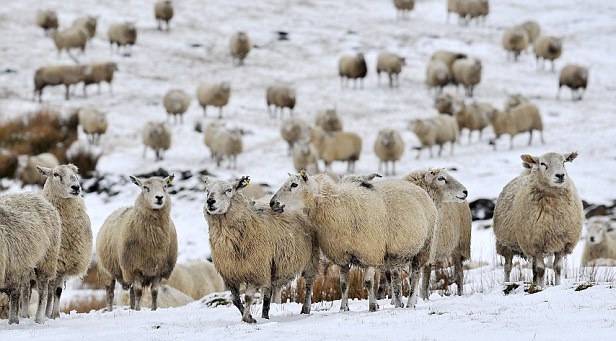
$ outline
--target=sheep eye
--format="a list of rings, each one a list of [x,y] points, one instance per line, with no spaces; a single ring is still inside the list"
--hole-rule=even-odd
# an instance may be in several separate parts
[[[610,227],[608,228],[607,229],[608,234],[609,233],[613,232],[614,229]]]
[[[544,167],[545,167],[546,170],[548,167],[546,163],[542,162],[539,164]]]
[[[296,183],[291,183],[290,187],[293,188],[298,187],[298,184]]]
[[[146,186],[143,187],[143,188],[146,192],[150,192],[150,188]]]
[[[231,189],[227,189],[225,192],[226,194],[230,194],[232,190]]]
[[[442,181],[446,183],[447,183],[447,179],[446,181],[445,177],[441,176],[437,178],[438,181]]]
[[[54,173],[53,176],[56,177],[60,177],[60,174],[58,173]]]

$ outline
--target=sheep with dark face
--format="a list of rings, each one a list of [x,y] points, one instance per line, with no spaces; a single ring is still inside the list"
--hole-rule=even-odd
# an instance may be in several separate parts
[[[365,59],[363,53],[358,53],[355,55],[345,55],[340,58],[338,64],[339,68],[339,72],[341,87],[343,87],[346,79],[347,86],[349,80],[353,79],[353,87],[356,88],[356,81],[359,80],[360,82],[360,87],[363,88],[363,80],[367,74],[367,67]]]
[[[563,86],[569,87],[571,90],[572,100],[582,100],[583,95],[586,89],[588,81],[588,68],[583,66],[572,64],[567,64],[561,71],[559,78],[559,86],[557,95],[557,99],[561,98],[560,97],[560,91]]]
[[[162,22],[165,22],[167,32],[170,29],[169,22],[172,18],[174,14],[173,4],[171,0],[160,0],[155,3],[154,9],[156,21],[158,26],[158,30],[162,30]]]

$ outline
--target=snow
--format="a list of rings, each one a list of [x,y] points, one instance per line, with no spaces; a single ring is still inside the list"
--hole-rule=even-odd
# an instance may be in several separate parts
[[[400,175],[427,166],[455,168],[454,175],[469,188],[469,199],[495,198],[503,186],[521,171],[520,154],[579,151],[579,158],[567,167],[583,199],[596,203],[612,202],[616,163],[613,91],[616,66],[611,55],[616,32],[615,7],[610,1],[493,1],[486,25],[457,26],[455,17],[445,24],[445,1],[418,0],[408,19],[397,20],[391,1],[274,0],[252,1],[176,1],[170,32],[157,32],[152,3],[115,0],[47,1],[44,7],[57,9],[61,27],[67,27],[75,17],[88,14],[99,15],[97,35],[78,58],[82,63],[115,60],[119,66],[111,95],[105,83],[100,94],[91,86],[85,99],[78,88],[70,101],[63,101],[63,87],[45,88],[42,104],[65,112],[79,106],[94,106],[109,113],[110,129],[102,140],[104,154],[99,163],[100,172],[120,176],[149,172],[160,167],[174,171],[207,169],[220,179],[249,174],[254,182],[267,183],[275,190],[293,168],[286,144],[279,136],[279,120],[269,119],[264,105],[265,87],[276,81],[288,82],[297,86],[298,100],[295,114],[311,121],[318,110],[334,106],[343,117],[344,129],[361,134],[364,146],[356,173],[374,172],[378,163],[371,147],[380,128],[393,127],[400,129],[408,148],[397,168]],[[581,242],[566,262],[567,277],[560,286],[530,296],[519,290],[505,297],[502,291],[502,268],[495,254],[493,232],[482,222],[473,226],[472,260],[489,264],[468,272],[464,297],[441,297],[435,294],[426,302],[420,302],[415,310],[394,309],[385,301],[380,301],[381,311],[368,314],[366,301],[351,301],[351,313],[338,313],[339,303],[313,303],[313,315],[300,317],[298,304],[273,305],[270,322],[259,318],[259,306],[252,307],[259,324],[243,325],[235,307],[206,308],[199,301],[185,307],[155,311],[71,314],[39,326],[25,319],[17,327],[0,320],[0,336],[7,340],[53,340],[70,338],[91,339],[108,336],[115,340],[164,340],[212,337],[268,339],[378,338],[393,339],[554,339],[609,338],[616,331],[614,277],[609,271],[596,274],[597,285],[583,291],[573,291],[577,284],[589,281],[591,274],[580,271]],[[515,149],[509,151],[507,138],[501,138],[496,152],[485,140],[468,142],[466,134],[451,156],[447,146],[442,157],[429,159],[425,151],[418,161],[410,148],[419,142],[405,127],[410,119],[435,115],[431,98],[423,85],[426,61],[435,49],[454,49],[482,58],[484,71],[481,84],[476,88],[476,99],[501,107],[507,92],[522,92],[540,106],[544,121],[546,144],[526,145],[526,135],[514,138]],[[231,81],[232,97],[223,114],[228,126],[238,126],[250,132],[244,139],[245,152],[238,157],[238,169],[216,168],[193,125],[214,120],[218,111],[210,109],[206,119],[194,98],[182,125],[173,125],[173,145],[164,161],[155,162],[150,151],[144,160],[139,130],[147,120],[165,120],[162,98],[169,89],[180,88],[193,95],[199,82]],[[35,0],[7,1],[0,9],[0,27],[3,33],[0,70],[13,69],[16,73],[0,73],[0,120],[36,110],[40,105],[32,100],[32,76],[36,68],[44,65],[73,63],[65,53],[58,57],[53,44],[34,23],[35,10],[42,4]],[[555,99],[558,75],[547,70],[536,70],[533,54],[523,54],[518,63],[508,62],[499,41],[504,28],[530,18],[539,21],[543,32],[564,38],[564,53],[557,63],[557,71],[567,63],[590,65],[590,85],[582,102],[571,102],[568,88],[562,90],[560,102]],[[175,197],[172,215],[178,230],[180,261],[209,256],[208,230],[202,215],[203,195],[197,192],[182,192]],[[85,198],[95,236],[106,217],[116,208],[132,204],[139,189],[128,182],[114,198],[89,193]],[[370,68],[363,89],[340,88],[336,67],[339,55],[363,50]],[[377,53],[384,48],[402,54],[408,59],[397,90],[378,86],[374,68]],[[110,52],[105,33],[110,24],[124,20],[134,21],[138,29],[137,43],[129,58]],[[236,31],[246,31],[255,46],[242,67],[233,67],[228,52],[228,38]],[[277,31],[289,31],[289,41],[277,41]],[[333,170],[343,172],[346,165],[338,163]],[[4,182],[13,191],[20,190],[15,184]],[[529,278],[526,268],[520,278]],[[191,185],[200,186],[193,177]]]

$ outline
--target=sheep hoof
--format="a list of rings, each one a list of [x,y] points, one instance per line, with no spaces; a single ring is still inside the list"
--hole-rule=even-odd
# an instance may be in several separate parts
[[[310,314],[310,309],[311,311],[310,307],[302,307],[300,314]]]
[[[254,323],[258,322],[250,315],[249,315],[242,317],[242,321],[248,323]]]
[[[378,304],[376,303],[370,303],[369,306],[369,310],[370,312],[374,312],[378,311]]]
[[[340,307],[340,311],[343,312],[349,311],[349,309],[348,305],[346,306],[342,306]]]

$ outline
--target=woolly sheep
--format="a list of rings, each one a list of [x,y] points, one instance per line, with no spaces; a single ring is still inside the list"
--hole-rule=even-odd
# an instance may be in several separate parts
[[[541,143],[545,143],[543,136],[543,124],[539,109],[534,103],[524,103],[513,108],[508,112],[503,112],[495,110],[487,114],[493,128],[495,136],[490,142],[496,151],[496,140],[498,140],[501,135],[508,134],[510,135],[510,149],[513,149],[513,138],[518,134],[526,132],[529,132],[529,140],[528,145],[531,145],[532,141],[532,131],[537,129],[540,133]]]
[[[345,55],[340,58],[338,63],[341,88],[344,84],[345,79],[348,86],[348,80],[352,79],[354,89],[356,86],[356,81],[359,80],[360,82],[360,87],[363,88],[363,78],[365,78],[367,74],[367,67],[366,62],[362,53],[358,53],[355,55]]]
[[[164,152],[170,148],[172,136],[169,126],[164,122],[155,122],[151,121],[146,123],[142,131],[142,141],[144,145],[143,157],[145,158],[147,149],[149,147],[154,151],[156,161],[164,159]]]
[[[206,127],[204,133],[204,143],[208,148],[210,151],[210,157],[214,158],[214,152],[212,148],[214,143],[216,134],[219,129],[224,128],[224,122],[216,121],[211,121]]]
[[[463,59],[467,58],[467,54],[452,51],[444,50],[437,50],[431,55],[431,59],[429,60],[440,60],[446,64],[450,73],[452,72],[452,66],[455,61],[459,59]]]
[[[312,140],[319,155],[319,159],[323,160],[326,169],[330,170],[330,166],[333,161],[347,161],[347,172],[353,172],[355,168],[355,162],[359,159],[362,146],[362,139],[358,134],[350,132],[342,132],[327,133],[319,127],[314,127],[312,130]]]
[[[280,133],[282,138],[287,142],[288,146],[288,152],[290,155],[293,150],[293,147],[296,142],[303,138],[309,138],[311,129],[308,123],[302,119],[294,117],[290,117],[282,121],[280,129]]]
[[[397,12],[397,17],[403,17],[413,10],[415,4],[415,0],[393,0],[394,6],[396,8]]]
[[[220,166],[223,158],[228,158],[228,168],[237,169],[237,157],[243,150],[243,142],[241,130],[236,128],[232,129],[222,128],[217,129],[213,139],[211,150],[217,165]]]
[[[87,33],[89,39],[95,36],[96,32],[97,24],[98,17],[92,16],[86,16],[84,17],[80,17],[75,19],[72,24],[72,27],[77,28],[79,28],[83,30]]]
[[[158,293],[161,280],[169,278],[174,268],[176,262],[178,245],[175,227],[170,215],[172,202],[166,188],[172,183],[173,175],[164,178],[154,177],[142,180],[134,176],[130,177],[132,182],[140,188],[141,192],[136,199],[134,205],[116,210],[105,220],[98,234],[96,244],[96,252],[99,268],[107,279],[106,294],[108,312],[112,310],[115,284],[118,280],[125,289],[130,289],[130,309],[140,310],[143,288],[150,285],[151,297],[151,309],[156,311]]]
[[[122,23],[113,24],[109,27],[108,32],[108,39],[110,44],[110,48],[113,49],[113,44],[117,45],[118,52],[121,47],[125,46],[129,48],[136,43],[137,34],[137,30],[134,24],[129,22]]]
[[[318,153],[314,145],[309,140],[301,139],[295,143],[293,147],[293,151],[292,155],[294,168],[298,171],[303,169],[309,172],[315,173],[319,173],[318,160],[319,160]]]
[[[588,221],[587,226],[587,231],[585,239],[585,244],[582,256],[582,266],[593,266],[597,264],[596,260],[605,259],[616,260],[616,238],[613,225],[611,221],[599,218],[594,218]]]
[[[425,119],[415,119],[409,123],[409,128],[417,137],[420,141],[421,145],[418,150],[417,158],[419,158],[421,151],[424,147],[428,147],[431,157],[433,156],[432,151],[432,145],[439,145],[438,157],[442,152],[444,143],[451,142],[451,154],[453,155],[454,144],[457,140],[459,134],[459,130],[456,119],[448,115],[441,114],[436,117]]]
[[[256,287],[261,287],[263,298],[262,318],[269,319],[269,312],[272,289],[286,284],[302,272],[306,280],[305,301],[301,310],[301,314],[310,314],[313,277],[318,273],[319,249],[308,222],[302,212],[277,213],[269,209],[256,209],[242,193],[242,189],[250,183],[248,177],[243,177],[232,182],[206,180],[206,191],[207,199],[204,205],[203,213],[209,227],[209,236],[213,262],[231,293],[233,303],[242,315],[242,321],[249,323],[256,323],[250,312],[250,307]],[[241,303],[239,291],[240,285],[245,283],[247,287],[245,297],[245,306]]]
[[[528,20],[524,22],[519,26],[522,28],[526,31],[528,37],[528,41],[529,45],[533,44],[540,35],[541,31],[540,24],[533,20]]]
[[[273,104],[274,108],[273,117],[275,117],[278,109],[280,110],[280,116],[282,119],[284,108],[289,108],[291,116],[296,103],[296,90],[292,87],[280,84],[279,84],[269,86],[266,90],[266,103],[268,112],[272,118],[272,111],[271,113],[270,108]]]
[[[57,30],[58,26],[58,19],[56,11],[48,9],[46,10],[37,10],[36,15],[36,21],[38,26],[44,29],[46,35],[51,30]]]
[[[232,61],[234,65],[243,65],[244,60],[249,53],[251,49],[251,42],[248,36],[245,32],[239,31],[231,36],[229,45],[230,53],[232,57]]]
[[[426,71],[426,84],[429,89],[437,88],[437,94],[442,92],[444,87],[451,81],[451,75],[446,63],[439,59],[432,59],[428,63]]]
[[[197,89],[197,96],[199,103],[203,108],[204,116],[206,115],[207,106],[214,106],[219,108],[219,118],[222,118],[222,108],[228,104],[230,96],[230,86],[229,82],[223,82],[215,84],[201,84]]]
[[[174,119],[174,122],[176,122],[179,115],[179,122],[183,124],[183,115],[187,110],[190,104],[191,100],[190,96],[184,91],[179,89],[172,89],[167,92],[163,98],[163,104],[168,115],[172,115]]]
[[[465,108],[464,99],[456,95],[448,93],[441,93],[436,96],[434,102],[434,106],[440,114],[446,114],[453,115],[458,112],[459,112]]]
[[[89,266],[92,254],[92,236],[91,223],[87,213],[79,181],[78,170],[75,165],[69,164],[67,165],[60,165],[53,168],[37,167],[38,171],[47,178],[41,194],[59,211],[61,222],[61,245],[58,257],[57,274],[55,281],[50,281],[47,308],[47,317],[58,318],[61,296],[66,279],[70,276],[80,276],[86,273]]]
[[[502,44],[503,48],[507,51],[507,55],[508,59],[513,54],[513,61],[518,61],[518,58],[521,52],[526,50],[529,43],[529,38],[527,32],[523,27],[519,26],[515,26],[505,30],[502,37]]]
[[[85,48],[88,37],[88,31],[80,27],[71,27],[61,31],[53,31],[51,35],[55,45],[58,51],[58,56],[62,50],[66,50],[70,57],[70,48],[76,48],[80,49],[82,53],[85,52]]]
[[[46,86],[59,85],[64,85],[66,90],[65,93],[65,99],[69,100],[69,89],[70,85],[78,84],[83,81],[91,71],[91,67],[84,65],[60,65],[56,66],[39,67],[35,72],[34,79],[34,98],[38,93],[39,102],[41,102],[43,90]]]
[[[171,308],[183,306],[193,302],[193,298],[178,289],[168,285],[161,284],[158,289],[156,302],[158,308]],[[143,287],[141,306],[152,306],[151,297],[151,292],[148,287]],[[123,290],[120,295],[119,304],[123,306],[130,305],[130,294]]]
[[[555,69],[555,65],[554,61],[560,57],[562,53],[562,39],[557,37],[549,36],[541,36],[535,41],[534,45],[534,49],[537,63],[537,67],[539,67],[539,61],[541,61],[541,67],[544,68],[545,60],[549,60],[551,63],[551,70],[553,73]]]
[[[9,324],[19,323],[18,315],[20,296],[29,294],[31,274],[36,270],[35,279],[39,294],[35,323],[44,323],[46,310],[48,283],[56,277],[60,244],[61,222],[57,209],[40,194],[27,193],[0,194],[0,291],[5,292],[9,298]],[[29,302],[29,297],[23,298],[22,302]],[[21,310],[28,309],[26,304]],[[20,288],[26,289],[20,294]]]
[[[557,95],[557,99],[561,98],[560,97],[560,90],[562,86],[570,87],[573,100],[582,100],[583,95],[586,89],[588,81],[588,68],[583,66],[572,64],[568,64],[561,70],[559,78],[559,87]]]
[[[469,129],[469,142],[470,144],[472,132],[477,130],[479,133],[479,141],[481,138],[483,129],[487,127],[490,122],[488,117],[492,112],[496,110],[491,104],[482,102],[474,102],[469,105],[465,105],[463,110],[461,110],[454,115],[456,118],[459,130],[461,135],[463,129]]]
[[[22,188],[26,185],[38,185],[43,186],[45,182],[45,178],[40,173],[37,168],[39,165],[44,167],[53,168],[59,165],[59,162],[55,155],[48,153],[43,153],[33,156],[20,156],[19,162],[24,166],[18,169],[19,179],[22,183]]]
[[[85,97],[87,96],[86,91],[86,86],[93,84],[97,84],[98,88],[98,93],[100,94],[101,82],[108,82],[110,94],[112,91],[112,83],[115,71],[118,71],[117,63],[113,62],[106,62],[104,63],[100,63],[90,64],[88,72],[85,76],[84,81],[83,92]]]
[[[452,65],[452,75],[454,84],[458,85],[462,85],[465,89],[466,96],[473,97],[473,91],[475,86],[480,83],[481,79],[482,69],[482,64],[480,60],[474,58],[458,59]]]
[[[504,111],[509,111],[513,108],[521,104],[530,103],[530,100],[524,96],[520,94],[509,94],[506,98],[504,105]]]
[[[78,113],[79,122],[84,132],[88,137],[89,142],[94,145],[99,145],[101,135],[107,131],[108,125],[107,115],[92,107],[88,108],[81,108]]]
[[[388,166],[390,162],[392,166],[392,175],[395,175],[395,162],[399,160],[404,152],[404,142],[399,132],[394,129],[381,129],[379,132],[374,144],[374,151],[379,159],[378,171],[381,172],[383,164],[385,167],[385,176],[390,174]]]
[[[174,12],[173,4],[171,0],[159,0],[155,3],[154,10],[155,17],[158,26],[158,30],[162,30],[162,22],[164,21],[166,24],[166,29],[168,32],[170,28],[169,21],[173,18]]]
[[[471,20],[477,18],[482,18],[485,22],[485,18],[489,13],[489,4],[488,0],[457,0],[456,11],[459,16],[460,22],[468,24]],[[477,23],[479,24],[479,20]]]
[[[320,127],[326,132],[342,131],[343,129],[342,119],[335,108],[334,109],[330,109],[321,110],[317,115],[315,119],[315,125]]]
[[[379,53],[377,60],[376,70],[379,84],[380,84],[380,73],[383,72],[387,73],[389,80],[389,86],[390,88],[399,86],[399,74],[402,69],[402,67],[406,65],[405,58],[393,53],[384,51]],[[413,0],[396,0],[394,1],[402,2],[406,1],[408,3],[414,4]]]
[[[544,287],[544,256],[554,255],[553,267],[555,274],[555,284],[559,286],[562,266],[562,257],[571,253],[580,239],[584,217],[582,202],[572,181],[567,175],[564,162],[571,162],[577,157],[577,153],[547,153],[541,156],[521,155],[525,171],[506,185],[501,192],[495,206],[493,222],[497,253],[505,258],[504,281],[509,283],[513,256],[518,255],[531,260],[533,269],[533,285],[539,289]]]

